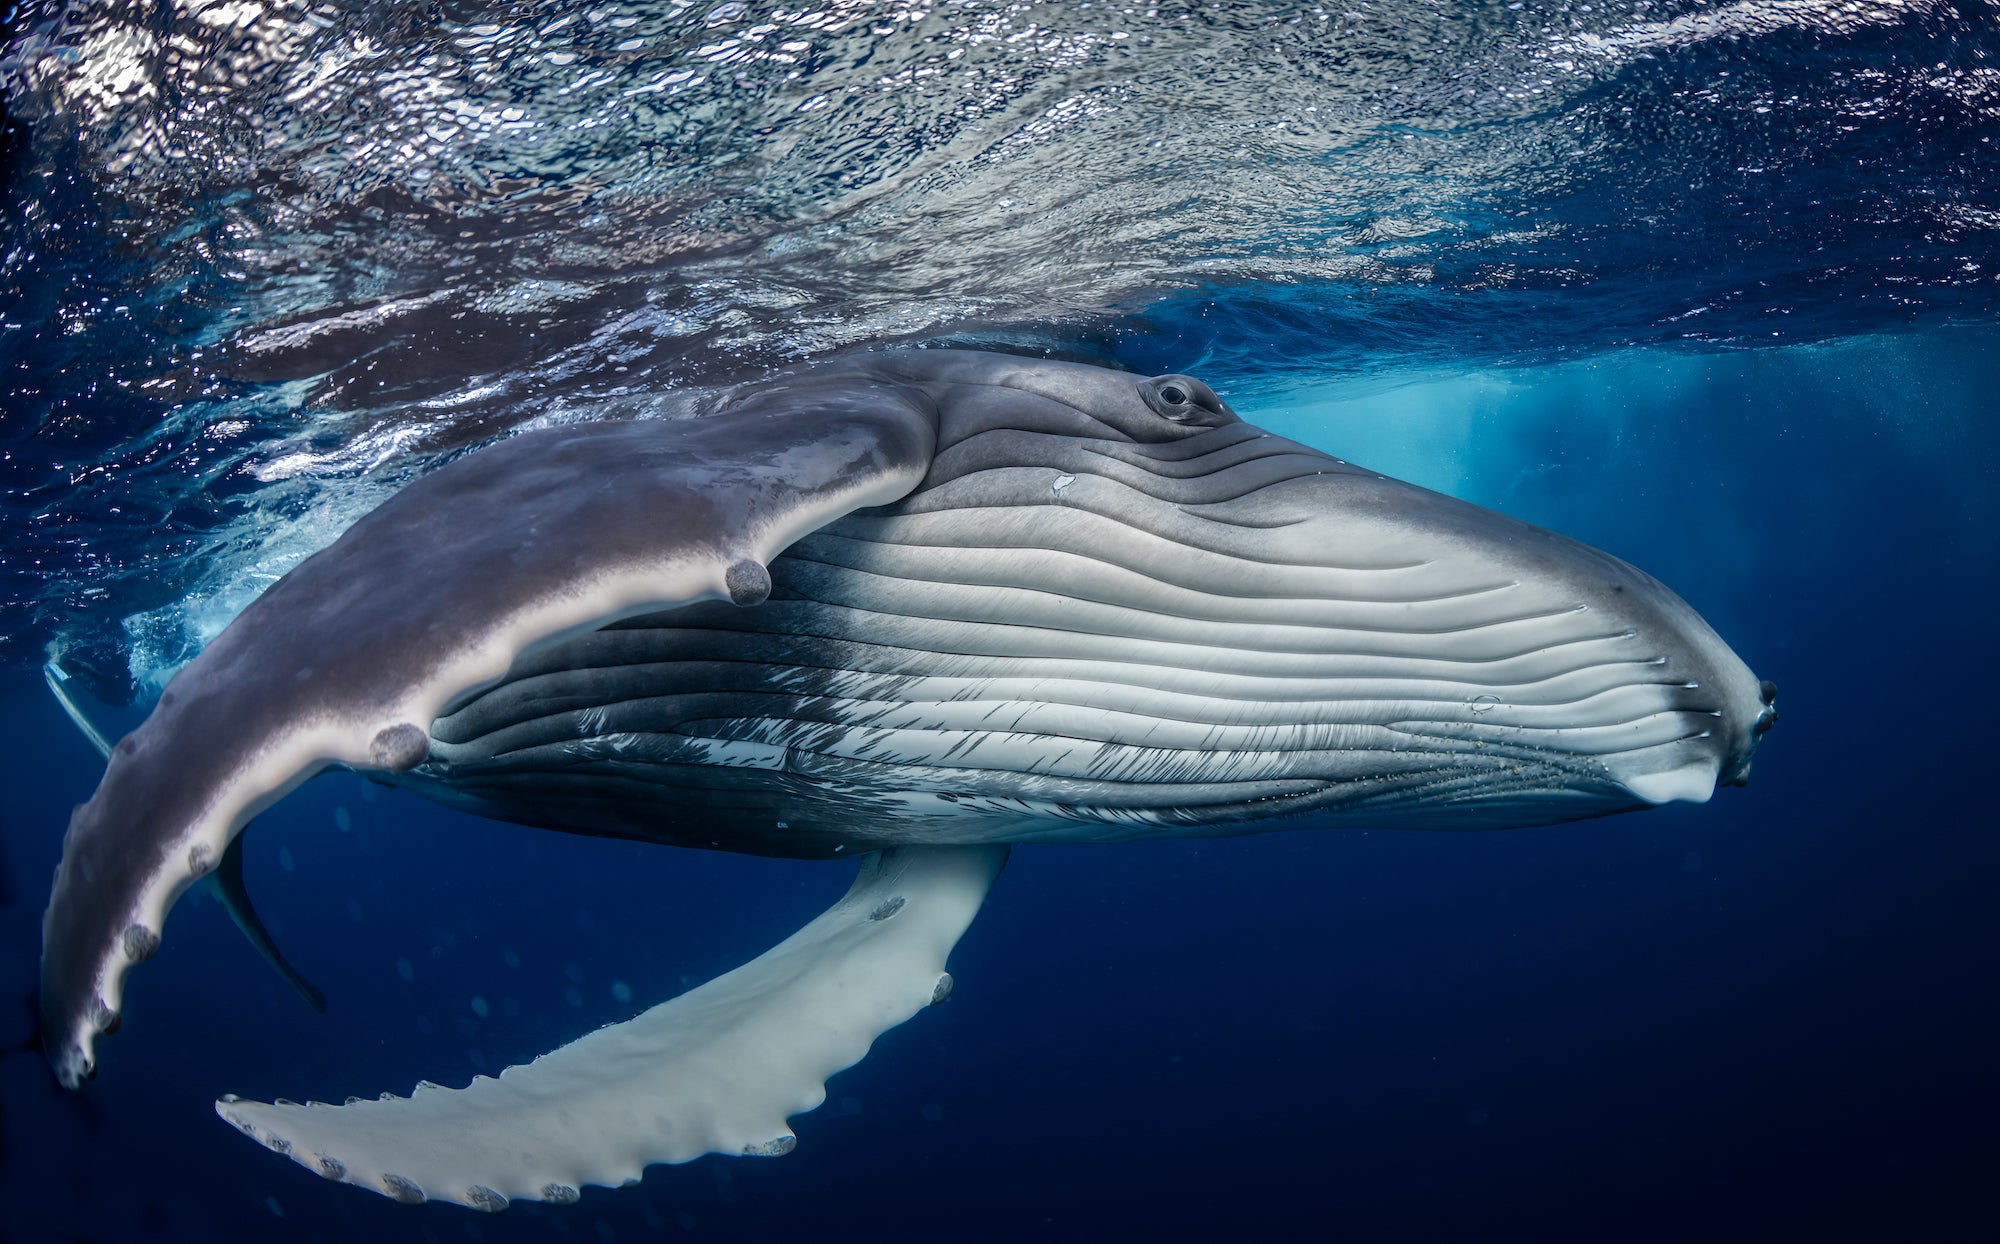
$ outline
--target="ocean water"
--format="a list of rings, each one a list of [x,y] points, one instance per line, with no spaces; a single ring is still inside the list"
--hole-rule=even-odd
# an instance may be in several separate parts
[[[1727,1240],[1968,1238],[1989,1218],[2000,1098],[2000,862],[1989,786],[2000,521],[2000,6],[1983,0],[1385,3],[326,4],[188,1],[10,8],[0,77],[0,1239],[997,1239]],[[330,1001],[310,1012],[199,893],[181,901],[86,1092],[60,1092],[32,1044],[40,914],[64,825],[102,766],[41,685],[52,656],[105,721],[124,724],[255,592],[439,459],[517,428],[642,411],[670,392],[886,339],[979,345],[1202,376],[1253,423],[1600,545],[1685,595],[1783,698],[1750,786],[1696,805],[1506,834],[1299,832],[1220,841],[1020,849],[951,961],[957,991],[834,1079],[791,1155],[652,1168],[641,1185],[489,1217],[444,1204],[411,1208],[317,1178],[217,1121],[216,1095],[337,1099],[494,1072],[726,970],[788,934],[845,888],[849,868],[581,839],[481,821],[339,774],[313,780],[249,829],[247,879],[275,936]]]

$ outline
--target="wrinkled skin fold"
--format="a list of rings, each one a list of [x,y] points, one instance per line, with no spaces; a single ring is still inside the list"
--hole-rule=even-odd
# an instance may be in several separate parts
[[[1706,797],[1746,773],[1775,697],[1683,601],[1640,570],[1572,540],[1366,470],[1246,425],[1199,380],[943,349],[861,355],[712,396],[700,417],[551,429],[505,440],[419,479],[275,585],[176,677],[149,720],[115,747],[99,790],[73,817],[44,928],[43,1005],[48,1057],[71,1088],[94,1072],[96,1038],[116,1025],[125,972],[156,950],[167,909],[260,809],[327,764],[374,770],[439,801],[559,830],[795,857],[1247,831],[1316,824],[1478,829],[1544,823]],[[496,1186],[454,1168],[454,1197],[475,1204]]]

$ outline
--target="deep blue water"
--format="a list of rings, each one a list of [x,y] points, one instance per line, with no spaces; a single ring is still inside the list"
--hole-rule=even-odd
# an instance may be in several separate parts
[[[11,1240],[821,1238],[1191,1238],[1336,1234],[1363,1240],[1943,1239],[1990,1231],[2000,1097],[2000,855],[1988,787],[2000,526],[2000,13],[1987,3],[1386,5],[1352,14],[1278,5],[830,7],[836,30],[760,6],[380,7],[318,27],[281,5],[223,24],[212,6],[37,9],[10,18],[0,266],[0,1238]],[[317,1179],[216,1120],[215,1095],[339,1098],[496,1071],[737,964],[793,930],[845,887],[849,869],[563,837],[459,816],[342,774],[312,781],[248,830],[249,884],[275,934],[331,1001],[315,1016],[260,962],[213,902],[182,900],[86,1093],[62,1094],[29,1044],[40,917],[63,825],[101,769],[39,682],[52,651],[118,715],[273,577],[438,455],[519,424],[633,409],[668,388],[893,336],[1003,344],[1207,377],[1254,423],[1604,546],[1675,586],[1783,696],[1751,785],[1701,805],[1503,834],[1290,833],[1224,841],[1020,849],[951,961],[958,989],[836,1078],[788,1157],[652,1168],[641,1186],[488,1218],[451,1206],[407,1207]]]

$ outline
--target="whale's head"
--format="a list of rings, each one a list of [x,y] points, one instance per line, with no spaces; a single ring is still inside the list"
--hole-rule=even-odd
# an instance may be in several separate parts
[[[1247,567],[1239,591],[1268,601],[1259,641],[1290,658],[1291,687],[1272,687],[1273,701],[1294,707],[1291,772],[1317,772],[1329,785],[1317,804],[1388,824],[1444,828],[1508,827],[1709,798],[1720,784],[1744,784],[1757,746],[1776,719],[1774,683],[1761,681],[1697,611],[1659,580],[1611,554],[1524,522],[1266,437],[1246,447],[1267,457],[1243,465],[1292,475],[1196,513],[1226,528],[1232,549]],[[1182,441],[1231,439],[1227,425]]]
[[[1356,649],[1383,652],[1400,667],[1376,686],[1378,724],[1401,737],[1408,752],[1448,755],[1476,775],[1431,793],[1438,824],[1450,825],[1459,813],[1495,812],[1502,824],[1559,819],[1566,807],[1581,815],[1710,798],[1719,784],[1743,784],[1759,742],[1775,721],[1775,684],[1761,680],[1697,612],[1659,580],[1609,553],[1504,515],[1344,465],[1296,485],[1299,497],[1286,500],[1283,484],[1261,499],[1266,521],[1274,523],[1272,545],[1305,565],[1302,574],[1345,575],[1355,587],[1327,598],[1328,617],[1354,613]]]
[[[932,538],[1012,552],[946,551],[925,574],[945,580],[976,557],[983,581],[1010,581],[1018,594],[993,600],[1011,627],[1043,627],[1069,640],[1003,631],[1040,673],[1092,682],[1123,715],[1073,724],[1098,746],[1084,777],[1103,788],[1063,787],[1066,806],[1127,818],[1147,781],[1164,793],[1147,815],[1191,826],[1309,814],[1391,826],[1477,828],[1528,825],[1710,797],[1719,784],[1741,784],[1775,714],[1775,686],[1758,678],[1696,611],[1662,582],[1613,555],[1511,517],[1382,475],[1247,424],[1207,385],[1187,375],[1139,376],[1061,363],[964,354],[922,361],[940,408],[940,451],[924,489],[906,503]],[[1191,802],[1172,808],[1171,784]],[[1067,737],[1051,753],[1076,754]]]

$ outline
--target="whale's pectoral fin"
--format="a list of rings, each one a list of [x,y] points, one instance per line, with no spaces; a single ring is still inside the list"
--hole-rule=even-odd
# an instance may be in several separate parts
[[[277,947],[254,907],[243,879],[242,861],[243,839],[240,833],[224,851],[218,867],[206,880],[210,890],[254,948],[312,1009],[323,1014],[326,1008],[324,994],[292,964]],[[82,734],[108,762],[113,751],[110,739],[70,690],[71,675],[54,659],[44,663],[45,681],[57,702]]]
[[[515,1199],[572,1202],[584,1184],[615,1186],[637,1179],[649,1163],[679,1163],[710,1153],[770,1156],[788,1152],[796,1141],[785,1120],[822,1103],[826,1078],[861,1059],[878,1035],[947,996],[946,956],[972,920],[1006,858],[1006,847],[900,847],[865,859],[854,885],[838,903],[779,945],[749,963],[624,1023],[607,1026],[547,1055],[456,1090],[424,1084],[408,1099],[352,1100],[346,1106],[219,1100],[217,1113],[246,1134],[321,1174],[407,1201],[446,1200],[495,1211]]]
[[[156,950],[167,908],[190,885],[213,871],[244,822],[299,782],[330,764],[401,773],[427,758],[429,724],[458,698],[499,680],[522,651],[644,612],[713,598],[757,605],[770,591],[767,563],[802,535],[857,508],[891,503],[909,493],[929,471],[936,442],[936,410],[921,391],[859,371],[770,384],[704,418],[581,425],[526,433],[457,460],[406,487],[267,590],[170,683],[150,717],[115,746],[98,790],[72,817],[44,928],[42,999],[45,1048],[61,1082],[75,1088],[94,1072],[94,1039],[116,1025],[125,972]]]

